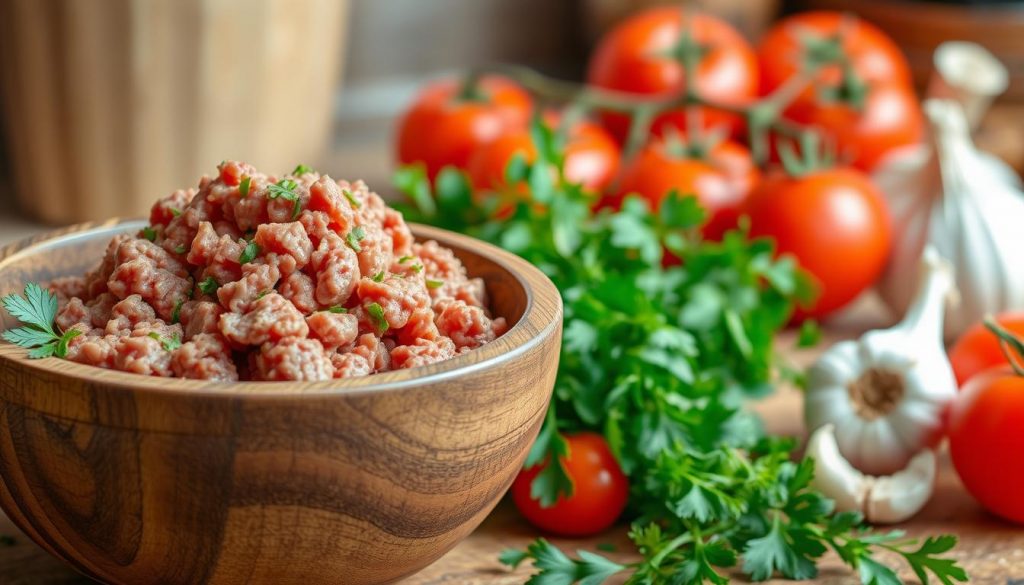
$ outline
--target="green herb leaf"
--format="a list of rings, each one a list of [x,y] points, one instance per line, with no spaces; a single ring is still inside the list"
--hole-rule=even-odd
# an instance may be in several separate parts
[[[812,319],[808,319],[801,323],[799,333],[797,345],[802,348],[807,348],[815,346],[820,342],[822,334],[817,322]]]
[[[215,294],[218,289],[220,285],[212,276],[208,276],[202,281],[198,285],[198,287],[202,293],[207,295],[211,295]]]
[[[304,174],[316,172],[313,169],[303,164],[298,164],[292,172],[291,174],[294,176],[300,176]]]
[[[239,192],[241,198],[245,198],[249,196],[251,185],[251,176],[246,175],[241,178],[239,186]]]
[[[35,327],[55,336],[53,322],[58,310],[57,297],[37,284],[31,282],[25,285],[23,297],[16,294],[10,294],[2,297],[2,305],[12,316],[24,324]]]
[[[188,250],[186,246],[182,245],[179,245],[174,248],[174,252],[178,254],[185,254]]]
[[[346,241],[350,248],[359,253],[362,249],[360,243],[365,237],[365,229],[361,226],[357,225],[346,235]]]
[[[283,179],[274,184],[268,185],[268,193],[267,198],[271,200],[281,198],[294,202],[293,206],[292,219],[297,218],[301,211],[301,199],[299,195],[296,191],[298,185],[293,179]]]
[[[382,270],[372,276],[372,280],[379,283],[383,281],[385,277],[385,271]]]
[[[155,229],[151,226],[147,226],[141,229],[141,236],[151,242],[155,242],[157,237],[157,233]]]
[[[361,207],[361,203],[359,202],[351,191],[347,189],[343,189],[342,193],[346,198],[350,204],[354,209],[358,209]]]
[[[176,334],[170,337],[163,337],[154,331],[148,334],[149,337],[158,341],[165,351],[171,352],[181,347],[181,338]]]
[[[365,308],[368,315],[378,331],[385,332],[389,329],[389,324],[385,316],[382,306],[375,302],[370,302]]]
[[[0,299],[0,304],[15,318],[24,325],[4,331],[0,337],[13,344],[30,350],[27,355],[31,360],[54,356],[61,358],[66,357],[69,341],[82,332],[74,328],[62,333],[54,324],[58,309],[58,303],[55,295],[35,283],[27,283],[21,296],[12,293]]]
[[[265,297],[274,291],[271,289],[266,289],[261,291],[256,295],[255,300],[259,300]]]
[[[169,210],[173,218],[174,217],[178,217],[183,213],[180,209],[172,207],[170,207]]]
[[[339,314],[343,314],[348,313],[348,309],[339,305],[334,305],[336,306],[332,306],[325,310],[331,313]]]
[[[406,255],[401,257],[400,257],[398,261],[399,264],[404,264],[413,259],[414,259],[414,257],[410,255]]]
[[[556,547],[541,537],[529,545],[526,551],[505,550],[500,557],[504,564],[514,567],[529,559],[538,571],[528,582],[529,585],[569,585],[575,583],[582,585],[599,585],[612,576],[627,569],[626,566],[616,563],[602,556],[585,551],[578,551],[579,559],[570,559]]]
[[[261,252],[260,246],[253,241],[249,241],[246,245],[239,257],[238,262],[242,265],[252,262]]]
[[[179,323],[180,319],[180,312],[183,305],[186,299],[179,299],[175,304],[172,310],[171,317],[171,324],[175,324]]]
[[[525,181],[529,175],[530,171],[529,165],[524,154],[517,151],[513,155],[509,160],[504,172],[505,176],[505,182],[509,185],[514,185]]]
[[[427,289],[437,289],[445,285],[443,280],[427,279],[425,282]]]

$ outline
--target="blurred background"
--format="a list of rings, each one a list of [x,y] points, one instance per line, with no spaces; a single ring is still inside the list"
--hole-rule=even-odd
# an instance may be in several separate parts
[[[582,79],[588,51],[599,34],[628,13],[655,4],[678,3],[641,0],[0,0],[0,96],[3,100],[0,161],[0,244],[40,230],[44,226],[106,217],[145,214],[150,202],[178,187],[189,187],[224,158],[241,158],[268,169],[286,170],[300,161],[338,177],[361,178],[383,194],[389,192],[393,167],[390,140],[395,118],[424,80],[492,62],[517,62],[570,79]],[[1021,170],[1024,159],[1024,1],[935,0],[708,0],[691,4],[729,19],[754,41],[777,15],[800,9],[825,8],[853,11],[876,23],[899,42],[909,58],[921,88],[929,77],[933,48],[946,39],[977,41],[999,57],[1010,71],[1010,86],[978,129],[977,142]]]

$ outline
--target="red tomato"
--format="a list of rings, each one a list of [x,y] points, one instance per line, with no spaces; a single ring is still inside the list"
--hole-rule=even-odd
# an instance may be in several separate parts
[[[792,178],[780,173],[765,178],[748,199],[744,211],[750,218],[752,235],[774,237],[780,254],[791,254],[817,280],[820,287],[820,295],[814,306],[805,310],[804,316],[823,317],[846,305],[876,281],[885,266],[891,243],[891,229],[888,209],[882,196],[866,175],[852,168],[836,168],[814,172],[800,178]]]
[[[842,35],[842,48],[860,79],[869,84],[896,84],[909,88],[912,84],[911,72],[906,59],[896,44],[874,25],[845,13],[826,11],[815,11],[795,14],[780,21],[772,27],[762,39],[758,48],[758,57],[761,74],[762,93],[770,93],[803,69],[808,48],[807,39],[820,40]],[[815,84],[835,87],[842,78],[841,66],[832,65],[819,69]],[[809,87],[797,98],[798,102],[814,102],[814,88]]]
[[[601,39],[589,63],[588,82],[595,86],[643,95],[662,96],[680,95],[684,90],[683,65],[671,53],[680,47],[683,37],[684,27],[682,11],[676,7],[660,7],[642,11],[622,22]],[[707,14],[696,13],[687,15],[686,29],[690,39],[704,51],[695,76],[698,94],[705,99],[732,106],[744,105],[756,98],[758,90],[758,73],[755,53],[747,41],[727,23]],[[701,108],[705,126],[727,125],[735,134],[742,125],[742,119],[724,112]],[[655,120],[655,129],[658,133],[667,125],[685,131],[685,117],[682,111],[664,113]],[[605,124],[619,140],[624,140],[629,124],[628,117],[618,114],[606,114]]]
[[[996,366],[1009,365],[996,335],[986,328],[983,323],[977,323],[962,334],[948,352],[949,358],[958,383],[962,387],[975,375]],[[996,320],[1002,327],[1019,336],[1024,336],[1024,312],[1000,314]]]
[[[625,170],[617,196],[611,200],[616,208],[626,194],[635,193],[644,196],[655,209],[669,192],[675,190],[681,195],[695,195],[708,213],[708,221],[701,230],[706,238],[717,240],[728,230],[736,226],[741,206],[758,181],[760,174],[747,148],[731,141],[723,141],[715,145],[705,157],[697,158],[686,152],[685,147],[671,141],[656,141],[645,147]]]
[[[511,493],[517,507],[526,519],[539,528],[548,532],[565,536],[586,536],[596,534],[610,527],[618,519],[625,507],[629,490],[628,481],[603,437],[593,432],[585,432],[567,437],[570,451],[565,465],[575,485],[574,493],[569,499],[561,498],[551,507],[543,509],[537,501],[530,498],[530,484],[546,463],[521,471],[513,483]]]
[[[918,143],[923,137],[924,121],[920,105],[912,90],[899,85],[874,85],[869,88],[863,109],[858,111],[848,104],[840,102],[821,103],[811,106],[794,106],[788,116],[795,121],[824,129],[834,140],[841,158],[861,169],[869,171],[888,154],[898,148]]]
[[[955,469],[969,492],[988,510],[1011,521],[1024,523],[1024,409],[1024,378],[1007,369],[998,369],[985,372],[971,379],[956,398],[950,411],[949,424],[950,452]]]
[[[813,51],[813,43],[803,39],[825,40],[841,34],[843,50],[850,60],[857,79],[866,86],[866,94],[860,109],[848,102],[824,95],[822,90],[838,88],[843,76],[839,64],[822,67],[811,85],[801,92],[785,111],[786,117],[801,123],[820,127],[831,135],[841,156],[855,166],[869,171],[888,153],[900,147],[918,143],[922,137],[924,124],[920,106],[912,88],[909,65],[895,43],[870,23],[836,12],[809,12],[795,15],[780,22],[764,37],[759,48],[759,58],[762,75],[762,91],[769,94],[801,70],[807,54]]]
[[[447,80],[428,85],[419,95],[399,122],[397,137],[397,159],[402,164],[423,162],[431,179],[444,167],[450,165],[464,169],[470,156],[476,149],[508,132],[527,127],[532,107],[532,101],[529,95],[512,81],[500,77],[488,76],[478,81],[478,91],[483,99],[459,97],[462,86],[461,80]]]
[[[600,192],[606,188],[618,171],[620,160],[619,147],[605,129],[591,122],[583,121],[571,129],[565,148],[564,173],[568,181],[581,184],[587,191]],[[537,153],[528,129],[507,133],[479,149],[469,158],[467,170],[474,187],[478,189],[501,189],[505,184],[505,171],[509,162],[516,153],[521,153],[529,163],[536,159]],[[546,116],[549,124],[558,124],[557,116]]]

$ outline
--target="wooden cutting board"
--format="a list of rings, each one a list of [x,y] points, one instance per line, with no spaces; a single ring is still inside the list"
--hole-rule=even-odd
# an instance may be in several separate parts
[[[957,534],[961,540],[954,554],[969,572],[973,583],[1024,585],[1024,528],[1006,523],[985,512],[964,490],[945,454],[936,491],[928,506],[911,521],[899,527],[916,536],[944,533]],[[506,547],[525,547],[538,533],[521,519],[509,502],[505,500],[472,535],[432,566],[404,581],[402,585],[511,585],[524,583],[529,574],[528,566],[512,572],[498,563],[497,556]],[[83,585],[91,582],[46,553],[18,531],[4,515],[0,514],[0,535],[13,536],[13,542],[0,542],[0,585]],[[875,301],[869,298],[829,326],[825,340],[814,350],[792,351],[792,334],[784,335],[780,342],[787,356],[797,365],[808,364],[819,351],[837,340],[852,337],[865,330],[886,325],[887,317]],[[773,396],[752,406],[764,418],[771,433],[803,435],[800,392],[784,388]],[[623,525],[599,537],[580,540],[550,539],[568,551],[583,549],[595,550],[596,545],[611,545],[616,552],[606,554],[626,563],[635,559]],[[821,573],[816,582],[830,584],[858,583],[857,579],[833,554],[820,564]],[[913,574],[901,565],[899,575],[909,582],[915,582]],[[897,559],[886,557],[887,562],[895,563]]]

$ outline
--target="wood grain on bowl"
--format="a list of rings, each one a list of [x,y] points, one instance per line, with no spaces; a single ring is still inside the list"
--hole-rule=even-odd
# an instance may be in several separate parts
[[[462,356],[429,366],[354,379],[311,383],[211,382],[145,377],[95,368],[52,358],[28,361],[23,349],[0,343],[0,504],[15,523],[40,546],[90,577],[112,584],[163,583],[273,583],[277,584],[386,583],[424,568],[469,534],[493,508],[514,477],[542,423],[557,368],[561,326],[560,296],[548,279],[523,260],[473,239],[414,225],[417,238],[434,239],[454,250],[472,275],[485,278],[493,312],[514,324],[504,337]],[[82,272],[99,254],[111,234],[137,225],[109,221],[10,247],[0,253],[0,295],[18,291],[25,282]],[[15,324],[4,314],[4,328]]]

